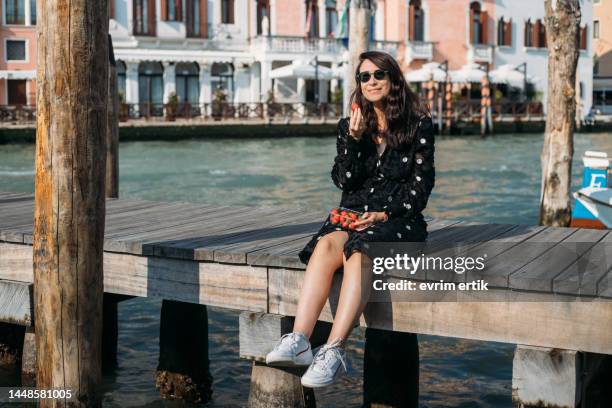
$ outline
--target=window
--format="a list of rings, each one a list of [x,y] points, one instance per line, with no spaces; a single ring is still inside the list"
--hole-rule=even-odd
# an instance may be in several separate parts
[[[7,80],[7,103],[10,105],[27,105],[27,84],[26,80]]]
[[[597,55],[594,55],[593,62],[593,75],[598,75],[599,73],[599,59]]]
[[[524,46],[527,47],[532,47],[534,46],[533,41],[533,25],[530,20],[525,21],[524,36]]]
[[[584,27],[580,27],[579,36],[580,34],[579,43],[579,49],[581,50],[585,50],[587,49],[588,37],[588,30],[586,24]]]
[[[180,104],[187,102],[191,105],[197,105],[199,102],[199,70],[198,65],[192,62],[190,63],[178,63],[176,67],[176,94]]]
[[[186,13],[187,37],[198,38],[205,38],[207,35],[207,27],[206,4],[207,0],[186,0]]]
[[[26,54],[26,40],[6,40],[6,61],[27,61]]]
[[[222,0],[221,3],[221,22],[224,24],[234,24],[234,0]]]
[[[470,44],[487,44],[487,23],[488,21],[487,12],[482,10],[480,4],[475,1],[470,4]]]
[[[598,39],[599,37],[599,21],[595,20],[594,22],[593,20],[593,38]]]
[[[425,17],[424,12],[421,6],[421,0],[411,0],[409,6],[409,41],[424,41],[424,19]]]
[[[316,0],[307,0],[306,27],[305,32],[308,37],[319,37],[318,11],[318,8],[316,4]]]
[[[524,43],[525,47],[546,48],[547,44],[546,37],[545,26],[539,18],[534,24],[529,19],[525,24],[525,41]]]
[[[604,91],[602,90],[594,90],[593,93],[593,104],[596,105],[604,105],[605,98],[604,97]]]
[[[134,19],[133,23],[135,35],[139,35],[154,36],[156,31],[155,22],[156,19],[155,14],[155,0],[134,0],[133,5],[134,10],[133,11]]]
[[[118,60],[116,63],[117,81],[117,89],[120,96],[120,100],[125,101],[126,91],[126,64],[122,61]]]
[[[182,0],[161,0],[161,9],[162,15],[161,17],[162,21],[182,21]]]
[[[269,18],[270,20],[270,9],[269,0],[257,0],[257,33],[258,35],[262,34],[269,35],[269,32],[263,34],[263,28],[262,24],[264,17],[268,18],[268,32],[270,28],[269,24],[270,24]]]
[[[232,64],[224,63],[213,63],[211,67],[211,88],[213,96],[217,90],[227,93],[227,102],[232,101],[233,97],[232,95],[234,88],[233,78],[234,68]]]
[[[30,0],[30,15],[31,25],[36,25],[37,23],[36,4],[36,0]]]
[[[338,20],[338,16],[336,6],[336,1],[327,1],[326,6],[325,14],[326,22],[326,37],[333,37],[334,33],[336,32]]]
[[[141,113],[146,115],[161,116],[163,115],[163,68],[159,62],[142,62],[139,66],[139,75],[138,79],[139,89],[139,97]]]
[[[5,23],[13,25],[25,25],[25,0],[5,0]]]
[[[512,46],[512,23],[511,19],[506,22],[503,17],[498,20],[498,28],[497,32],[498,38],[498,46]]]

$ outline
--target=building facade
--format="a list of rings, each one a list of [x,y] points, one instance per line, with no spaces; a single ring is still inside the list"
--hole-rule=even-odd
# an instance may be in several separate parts
[[[211,103],[217,90],[225,94],[228,102],[247,103],[268,101],[271,96],[279,102],[328,102],[335,87],[341,87],[344,73],[316,81],[311,77],[272,78],[274,70],[299,61],[305,64],[319,64],[337,74],[348,59],[346,34],[350,23],[345,0],[110,0],[110,29],[117,63],[119,89],[124,102],[161,114],[163,104],[174,98],[193,105]],[[527,0],[378,0],[371,21],[370,47],[388,52],[397,57],[405,73],[419,68],[428,62],[447,62],[449,70],[456,70],[473,63],[482,64],[492,70],[502,65],[523,66],[535,87],[537,96],[546,103],[547,59],[543,1]],[[32,81],[36,61],[34,0],[1,0],[3,60],[0,64],[0,104],[34,103],[34,85]],[[577,85],[580,89],[580,112],[588,112],[592,103],[593,35],[593,10],[604,13],[612,0],[582,0],[582,32]],[[598,52],[601,67],[608,49]],[[599,33],[610,27],[601,19]]]
[[[594,108],[604,114],[612,115],[612,0],[593,0],[593,40],[594,44],[593,48],[594,56],[593,79],[593,102]]]

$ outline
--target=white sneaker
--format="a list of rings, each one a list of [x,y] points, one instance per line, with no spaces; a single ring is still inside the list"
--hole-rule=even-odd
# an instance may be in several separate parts
[[[317,352],[311,365],[301,379],[301,384],[306,387],[313,388],[323,387],[329,385],[347,372],[345,352],[340,346],[342,340],[337,340],[329,344],[322,346]]]
[[[284,366],[288,367],[295,366],[307,366],[312,362],[313,358],[311,347],[309,341],[302,332],[295,332],[293,333],[288,333],[282,336],[272,351],[267,354],[266,359],[266,364],[271,365]]]

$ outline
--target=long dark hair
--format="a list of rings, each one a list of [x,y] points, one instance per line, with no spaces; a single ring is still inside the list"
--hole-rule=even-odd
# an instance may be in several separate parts
[[[384,101],[384,111],[388,126],[387,132],[384,134],[386,142],[390,147],[395,147],[401,144],[411,144],[418,119],[428,112],[420,103],[417,96],[409,87],[398,63],[391,55],[378,51],[368,51],[360,54],[358,63],[355,72],[355,76],[359,73],[360,67],[364,60],[369,60],[380,69],[387,71],[390,82],[390,90]],[[358,81],[355,88],[350,97],[350,104],[356,103],[361,109],[366,127],[364,134],[372,135],[378,133],[377,119],[373,104],[365,98],[361,90],[361,85]]]

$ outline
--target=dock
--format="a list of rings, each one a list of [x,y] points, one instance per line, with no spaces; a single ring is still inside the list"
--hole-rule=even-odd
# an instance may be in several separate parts
[[[260,362],[282,332],[289,330],[288,319],[295,315],[304,267],[296,255],[322,224],[327,214],[319,211],[302,212],[290,207],[247,207],[171,202],[155,202],[123,198],[107,199],[104,250],[104,293],[130,297],[153,297],[173,301],[241,310],[240,329],[241,357]],[[515,377],[525,379],[516,356],[527,351],[550,357],[550,350],[564,350],[571,354],[569,370],[578,370],[579,352],[612,355],[612,247],[612,233],[606,230],[478,223],[455,220],[432,219],[428,223],[428,243],[470,241],[474,247],[500,242],[498,253],[489,253],[487,278],[498,295],[493,301],[426,302],[370,303],[359,324],[375,329],[519,344],[515,358]],[[34,200],[33,194],[0,192],[0,321],[30,327],[33,321],[31,295],[33,278],[32,255]],[[329,303],[323,309],[321,323],[333,321],[334,297],[339,293],[340,279],[337,273]],[[609,247],[608,263],[584,263],[597,242],[601,248]],[[567,244],[576,244],[577,255],[567,256]],[[580,378],[576,377],[574,386],[579,387]],[[530,387],[522,383],[519,392]]]

